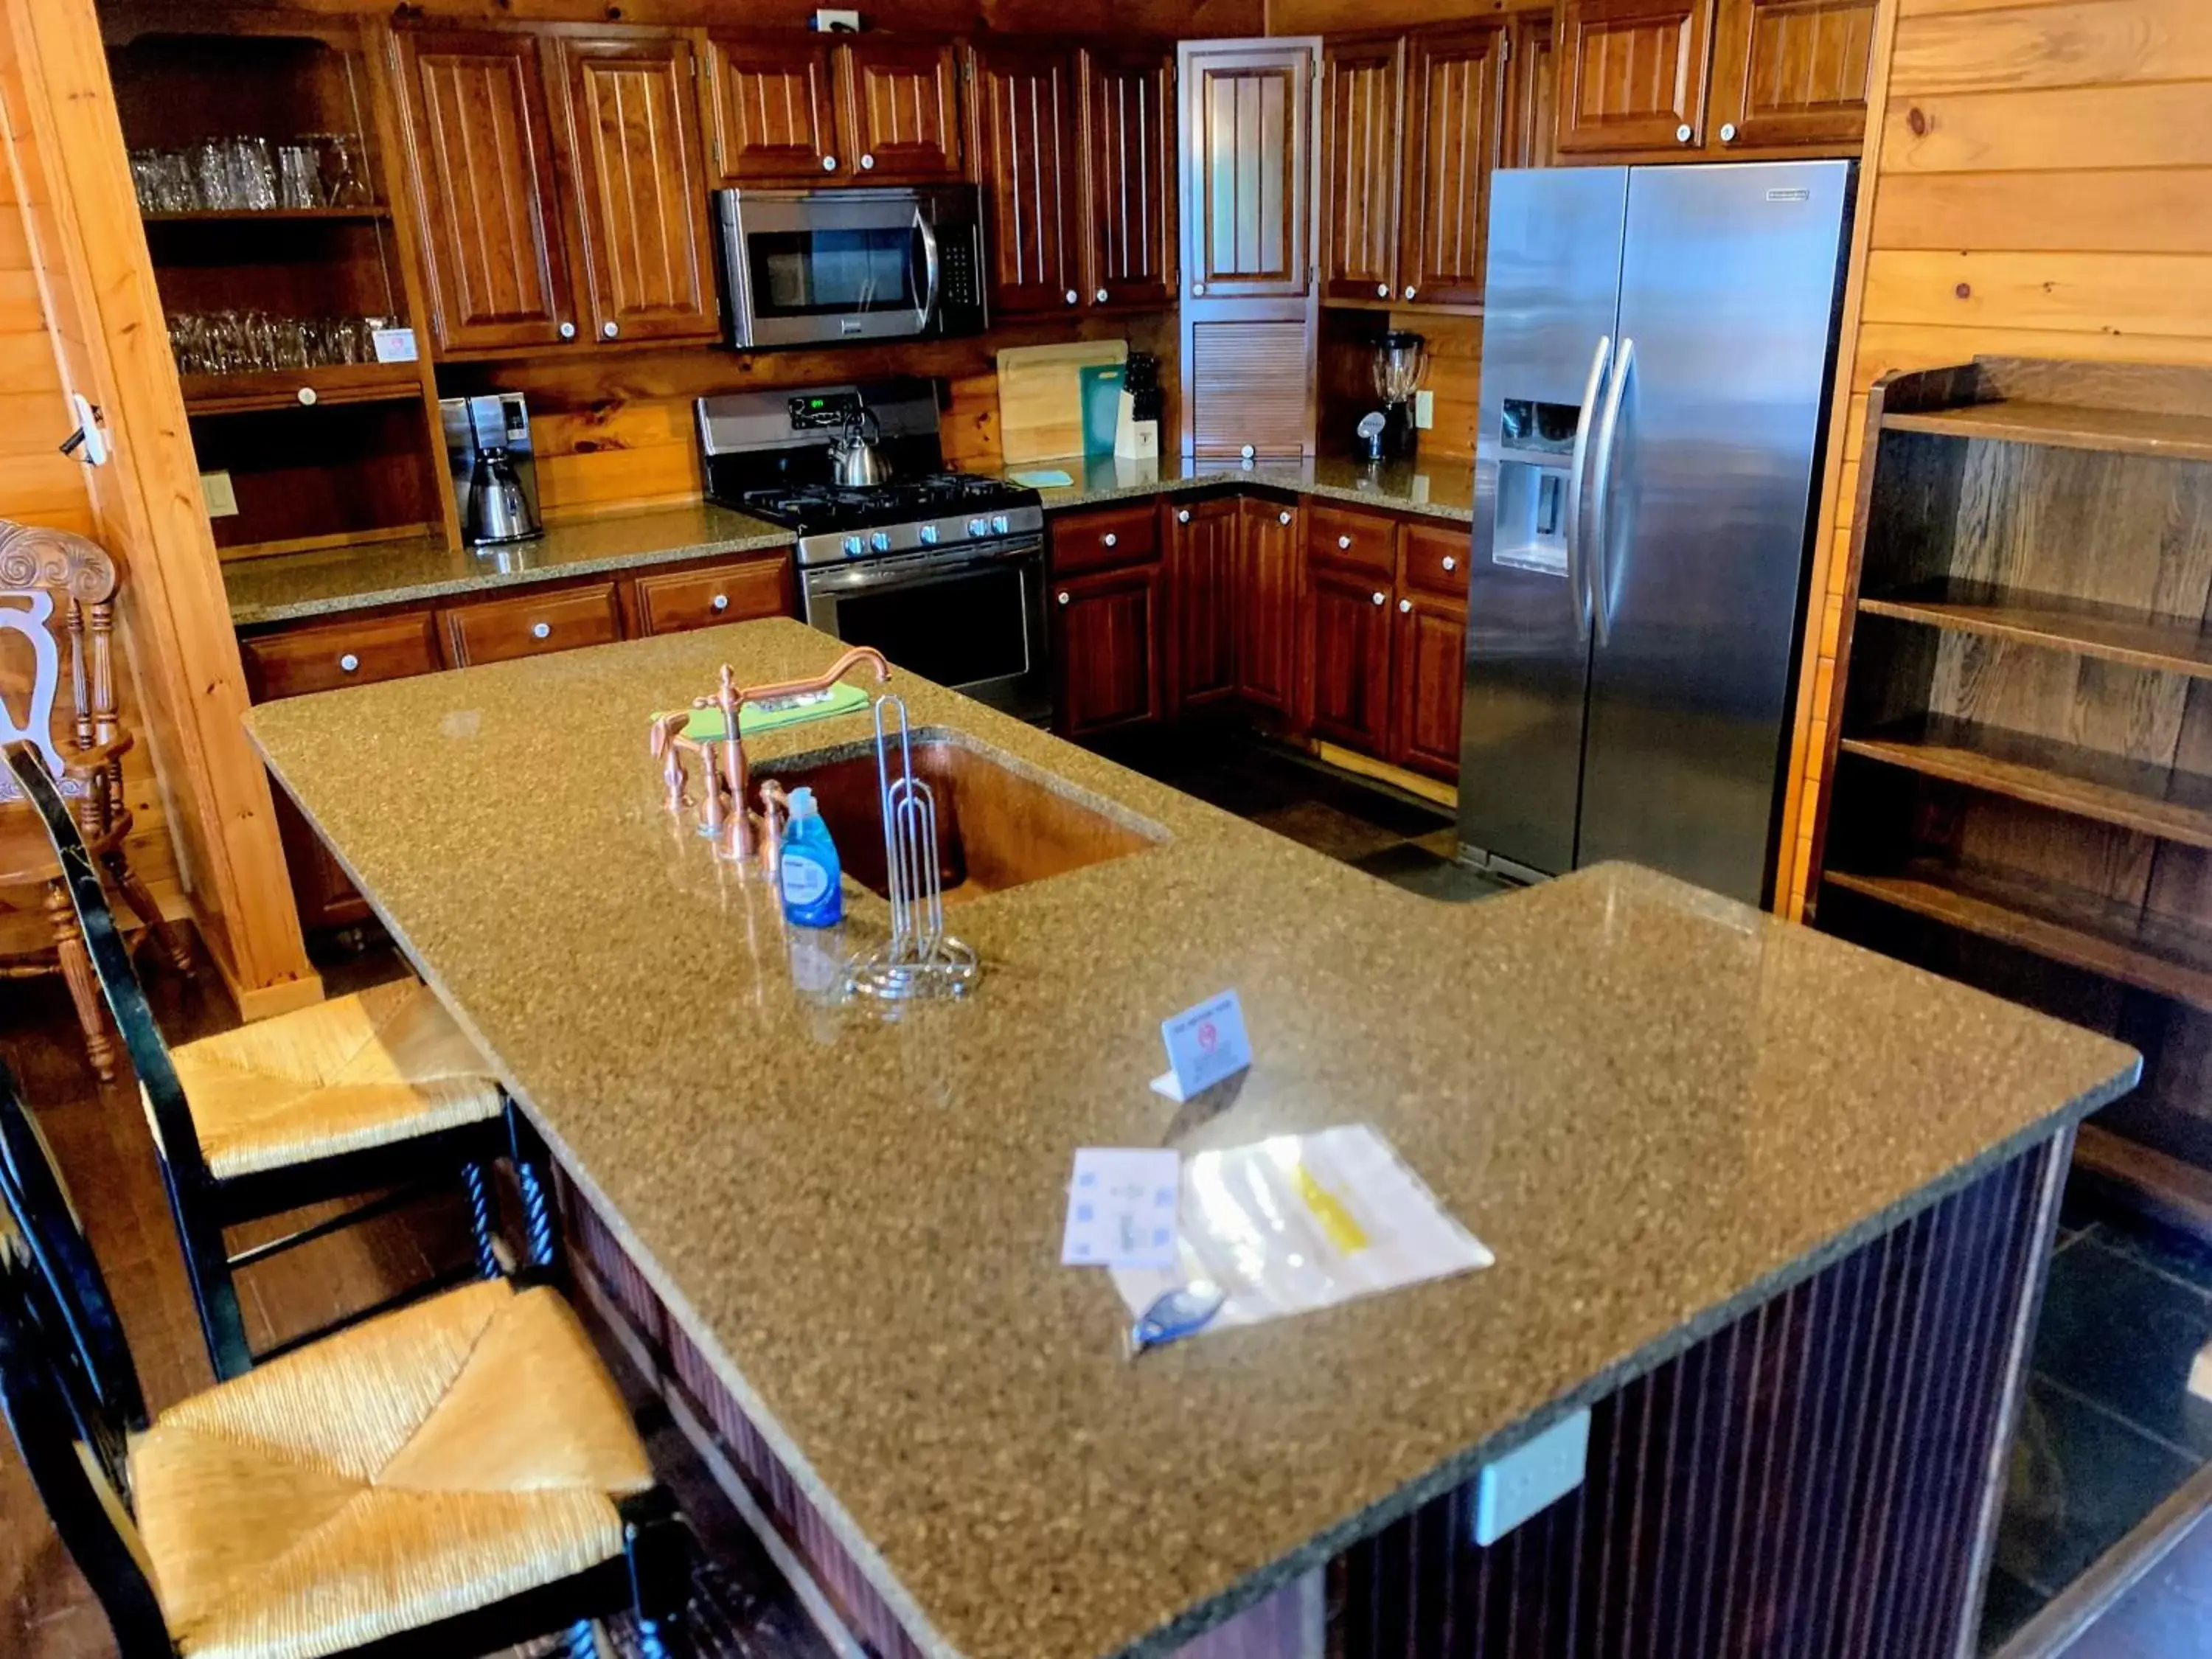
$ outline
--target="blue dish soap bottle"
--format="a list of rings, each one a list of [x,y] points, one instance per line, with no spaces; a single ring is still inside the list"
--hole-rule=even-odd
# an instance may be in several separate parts
[[[781,849],[781,894],[786,920],[796,927],[830,927],[843,918],[840,861],[835,844],[810,787],[801,787],[791,791]]]

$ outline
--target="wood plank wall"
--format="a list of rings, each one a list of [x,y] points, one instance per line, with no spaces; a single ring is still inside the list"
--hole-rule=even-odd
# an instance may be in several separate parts
[[[0,384],[8,393],[0,402],[0,519],[54,527],[91,537],[96,528],[82,464],[58,453],[58,445],[72,428],[22,197],[43,191],[43,173],[34,166],[9,166],[0,158]],[[167,910],[184,911],[177,862],[149,752],[143,745],[125,758],[125,788],[136,819],[129,854]],[[0,957],[43,948],[50,938],[34,890],[0,890]],[[0,645],[0,692],[20,709],[29,688],[29,656]],[[0,118],[11,151],[30,143],[15,113],[22,107],[7,79],[0,76]],[[125,652],[118,689],[125,718],[130,720],[139,697]]]
[[[1833,538],[1818,554],[1787,821],[1793,831],[1776,907],[1787,916],[1802,914],[1820,758],[1825,748],[1842,580],[1857,486],[1867,386],[1888,370],[1942,365],[1986,354],[2212,365],[2212,9],[2201,0],[1886,0],[1875,45],[1875,97],[1861,201],[1864,266],[1855,308],[1848,302],[1828,495]]]

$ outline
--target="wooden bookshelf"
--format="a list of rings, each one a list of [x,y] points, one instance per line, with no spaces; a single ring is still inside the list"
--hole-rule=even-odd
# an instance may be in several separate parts
[[[2144,1083],[2082,1137],[2126,1164],[2136,1184],[2182,1169],[2212,1192],[2212,370],[1985,358],[1959,368],[1885,376],[1870,394],[1863,465],[1869,476],[1850,553],[1835,706],[1814,826],[1813,922],[2116,1034],[2145,1053]],[[2168,1217],[2212,1212],[2152,1196],[2143,1205]]]

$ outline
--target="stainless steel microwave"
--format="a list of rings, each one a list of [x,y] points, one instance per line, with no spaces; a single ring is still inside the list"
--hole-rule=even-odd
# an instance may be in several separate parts
[[[732,344],[739,349],[977,334],[986,328],[980,191],[973,184],[917,189],[725,190],[715,192],[716,218],[729,301]]]

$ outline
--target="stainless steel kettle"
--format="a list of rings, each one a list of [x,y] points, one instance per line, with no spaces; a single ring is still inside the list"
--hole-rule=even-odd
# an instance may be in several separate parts
[[[830,446],[833,481],[840,486],[866,488],[890,482],[890,467],[880,447],[880,422],[872,410],[862,407],[848,415],[838,438]]]
[[[469,489],[465,538],[472,544],[505,543],[526,539],[540,533],[540,527],[507,452],[503,447],[486,447],[478,451]]]

